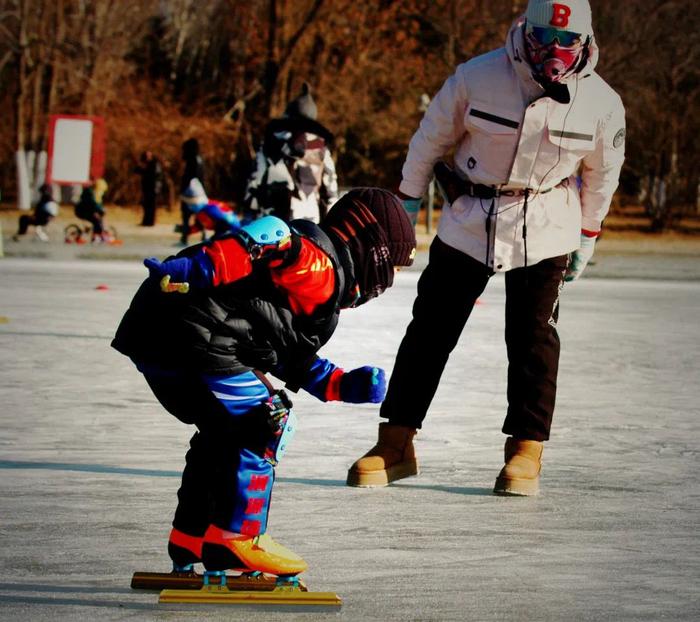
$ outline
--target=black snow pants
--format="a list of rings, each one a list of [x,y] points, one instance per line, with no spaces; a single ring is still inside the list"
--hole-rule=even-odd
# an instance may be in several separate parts
[[[430,250],[429,263],[419,279],[418,294],[413,307],[413,317],[398,351],[386,398],[379,414],[394,424],[420,429],[450,354],[456,345],[478,297],[482,294],[492,273],[487,266],[435,238]],[[548,441],[555,403],[560,344],[556,328],[560,292],[569,256],[563,255],[523,268],[514,269],[506,273],[506,305],[505,336],[508,358],[508,410],[502,430],[506,434],[522,439]]]

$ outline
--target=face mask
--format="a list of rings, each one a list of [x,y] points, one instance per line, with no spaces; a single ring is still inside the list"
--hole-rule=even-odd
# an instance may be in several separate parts
[[[525,32],[525,41],[530,61],[537,75],[549,82],[559,82],[566,78],[577,65],[581,58],[584,47],[582,35],[568,31],[527,25]]]

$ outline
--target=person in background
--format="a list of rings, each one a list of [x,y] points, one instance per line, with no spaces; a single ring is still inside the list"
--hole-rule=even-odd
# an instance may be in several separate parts
[[[205,177],[205,165],[200,153],[198,140],[194,138],[189,138],[182,145],[183,174],[182,172],[180,189],[181,195],[187,190],[192,179],[199,179],[203,184]],[[192,214],[187,203],[181,201],[181,216],[182,218],[180,231],[181,233],[180,243],[187,246],[190,229],[190,221]]]
[[[139,162],[134,171],[141,177],[141,184],[143,215],[140,226],[153,226],[155,222],[157,199],[160,194],[162,187],[162,179],[163,173],[161,164],[158,158],[150,150],[146,150],[141,154]]]
[[[194,216],[194,224],[190,226],[190,233],[202,232],[203,240],[207,231],[213,231],[215,235],[219,236],[238,229],[241,225],[239,220],[231,206],[224,202],[208,198],[199,179],[194,178],[181,196],[181,200],[188,205],[188,209]]]
[[[588,263],[617,184],[624,157],[625,131],[624,107],[618,94],[595,72],[598,55],[588,0],[530,0],[525,14],[513,23],[505,46],[460,65],[431,102],[409,146],[400,187],[406,209],[414,216],[433,173],[447,195],[437,234],[430,249],[429,264],[420,277],[412,318],[400,347],[380,415],[389,421],[380,424],[378,444],[349,468],[348,485],[381,486],[419,471],[412,440],[422,425],[444,369],[477,300],[494,273],[504,273],[506,286],[505,333],[508,361],[507,411],[502,429],[505,436],[504,466],[495,481],[495,494],[530,495],[538,493],[543,443],[549,439],[555,403],[560,346],[557,330],[560,296],[564,283],[579,278]],[[455,148],[454,171],[439,160]],[[580,190],[575,180],[580,169]]]
[[[301,94],[289,103],[282,117],[270,121],[266,128],[263,142],[256,154],[255,166],[249,178],[244,201],[245,216],[250,220],[269,214],[275,215],[284,220],[297,219],[306,219],[316,223],[321,221],[338,196],[338,185],[335,164],[330,151],[334,135],[324,126],[317,121],[317,107],[311,95],[309,85],[304,83]]]
[[[53,198],[51,186],[47,184],[43,184],[39,189],[40,196],[32,214],[24,214],[19,217],[18,229],[17,233],[13,236],[13,241],[19,241],[26,235],[30,226],[34,227],[36,237],[43,242],[49,242],[49,236],[43,228],[59,214],[59,205]]]
[[[109,187],[107,183],[102,177],[92,181],[83,188],[78,202],[75,208],[75,214],[78,218],[90,222],[92,226],[91,243],[106,242],[110,241],[108,234],[104,230],[104,225],[105,209],[103,205],[104,195]]]

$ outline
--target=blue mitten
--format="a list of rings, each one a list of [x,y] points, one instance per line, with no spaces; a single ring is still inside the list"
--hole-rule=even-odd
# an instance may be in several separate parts
[[[150,275],[160,280],[163,276],[169,275],[172,280],[179,282],[185,282],[189,279],[192,263],[190,259],[185,257],[177,257],[161,262],[153,257],[144,260],[144,265],[148,268]]]
[[[201,249],[195,254],[188,257],[174,257],[161,262],[154,258],[147,258],[143,263],[149,270],[151,277],[159,281],[162,292],[169,292],[187,293],[191,287],[195,289],[205,289],[211,287],[214,281],[214,267],[205,250]]]
[[[155,258],[151,257],[144,260],[144,265],[148,268],[150,276],[159,282],[161,290],[166,293],[176,292],[181,293],[187,293],[189,290],[189,278],[192,267],[192,263],[190,259],[185,257],[171,259],[161,262]]]
[[[386,393],[386,379],[384,370],[376,367],[368,366],[364,366],[344,373],[340,379],[340,386],[339,388],[340,398],[343,402],[354,403],[379,403],[383,401]]]
[[[322,401],[341,401],[349,403],[377,403],[382,402],[386,393],[386,380],[384,370],[376,367],[366,366],[347,372],[327,360],[317,357],[310,367],[303,382],[300,386]]]

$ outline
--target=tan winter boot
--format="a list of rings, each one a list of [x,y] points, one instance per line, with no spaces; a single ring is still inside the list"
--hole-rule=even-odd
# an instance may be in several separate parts
[[[348,472],[347,485],[358,487],[383,487],[393,481],[418,474],[418,466],[412,441],[417,432],[415,428],[380,423],[378,441],[374,447],[352,465]]]
[[[510,437],[505,442],[505,464],[496,481],[494,489],[495,494],[526,496],[537,495],[539,491],[539,476],[541,469],[541,458],[543,450],[543,443],[531,440],[521,440]]]

